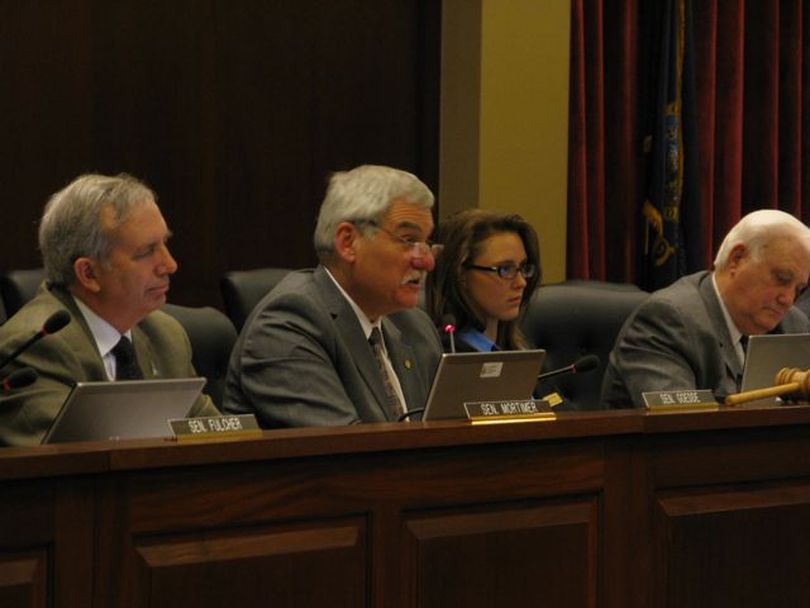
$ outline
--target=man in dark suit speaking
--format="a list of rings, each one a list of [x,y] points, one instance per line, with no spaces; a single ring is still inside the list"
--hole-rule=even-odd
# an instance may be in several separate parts
[[[258,304],[246,322],[232,354],[227,382],[224,410],[233,413],[255,413],[263,427],[338,425],[378,421],[395,421],[407,410],[423,407],[441,354],[440,339],[429,317],[415,306],[425,274],[434,267],[434,251],[427,240],[433,229],[431,210],[434,198],[429,189],[412,174],[383,166],[363,166],[333,175],[319,214],[314,240],[321,265],[314,269],[292,272]]]
[[[792,305],[807,284],[810,273],[810,229],[791,215],[777,210],[759,210],[746,215],[727,234],[717,253],[713,271],[703,271],[682,278],[670,286],[652,294],[627,320],[611,353],[602,386],[602,399],[610,407],[643,406],[642,392],[653,391],[708,389],[723,395],[737,392],[744,361],[744,346],[749,335],[769,333],[801,333],[810,331],[810,323],[805,315]]]
[[[166,245],[170,232],[149,188],[130,176],[83,175],[52,196],[46,205],[39,229],[39,241],[47,278],[34,298],[0,328],[0,359],[7,356],[42,328],[46,320],[59,310],[68,310],[72,319],[65,328],[36,342],[3,370],[4,375],[17,368],[32,367],[39,376],[29,387],[8,391],[0,396],[0,445],[39,445],[76,381],[105,381],[119,379],[194,377],[189,339],[177,320],[156,309],[165,302],[171,276],[178,268]],[[218,415],[217,410],[208,397],[203,394],[192,407],[192,415]]]

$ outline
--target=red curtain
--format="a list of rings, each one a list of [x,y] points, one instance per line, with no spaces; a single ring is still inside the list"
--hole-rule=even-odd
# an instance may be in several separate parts
[[[805,107],[810,118],[810,34],[803,36],[810,11],[804,11],[802,0],[761,1],[757,0],[701,0],[692,2],[692,32],[695,48],[697,146],[686,153],[697,155],[697,209],[703,246],[700,267],[710,267],[714,252],[723,236],[743,214],[761,207],[781,208],[806,221],[810,220],[810,202],[803,204],[803,193],[810,193],[810,125],[802,121]],[[643,189],[646,173],[641,116],[651,100],[645,60],[656,24],[645,18],[655,0],[572,0],[567,277],[637,282],[641,249]]]

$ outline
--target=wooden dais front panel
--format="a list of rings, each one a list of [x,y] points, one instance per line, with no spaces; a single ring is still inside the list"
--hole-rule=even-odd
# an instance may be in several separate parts
[[[670,493],[660,499],[657,516],[659,564],[658,577],[659,605],[670,608],[729,607],[794,607],[810,605],[810,485],[787,485],[753,484],[747,486],[716,488]]]
[[[568,442],[525,443],[446,449],[343,455],[192,468],[147,470],[111,480],[98,488],[111,502],[102,510],[109,515],[98,523],[109,543],[99,546],[102,568],[96,583],[100,605],[175,608],[180,605],[297,606],[484,606],[495,596],[543,598],[543,606],[594,606],[596,601],[600,495],[603,478],[601,442],[588,439]]]
[[[367,605],[365,594],[367,565],[365,521],[324,522],[320,527],[312,525],[302,529],[276,530],[236,530],[229,534],[200,534],[184,539],[169,539],[140,543],[135,547],[133,596],[133,605],[140,606],[175,608],[182,606],[206,607],[237,606],[241,608],[272,606],[276,607],[327,606],[352,608]]]
[[[16,556],[6,554],[0,561],[0,605],[4,608],[44,608],[47,604],[48,595],[47,590],[47,553],[43,551],[33,553],[21,554]]]
[[[278,430],[253,440],[177,444],[161,441],[105,443],[0,453],[0,606],[43,606],[108,608],[204,606],[355,606],[413,608],[532,605],[601,608],[810,606],[810,550],[810,407],[655,416],[632,412],[579,415],[549,423],[478,427],[457,423],[360,425],[356,428]]]
[[[503,505],[485,510],[465,513],[414,513],[406,522],[403,580],[411,582],[411,596],[402,605],[422,608],[512,606],[539,606],[569,608],[594,606],[596,598],[598,502],[594,500],[551,502],[522,507]]]

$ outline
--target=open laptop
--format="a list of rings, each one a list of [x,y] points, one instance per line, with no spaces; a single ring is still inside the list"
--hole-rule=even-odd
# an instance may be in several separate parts
[[[75,385],[42,442],[47,443],[119,439],[163,437],[171,435],[167,420],[185,417],[200,393],[206,381],[204,377],[192,378],[102,382],[80,382]]]
[[[804,334],[771,334],[750,336],[747,348],[741,390],[745,391],[773,386],[776,373],[783,368],[797,368],[804,370],[810,368],[810,333]]]
[[[531,350],[460,353],[444,354],[441,359],[429,394],[422,420],[463,418],[467,416],[464,406],[465,402],[524,400],[531,399],[546,352],[542,349]]]

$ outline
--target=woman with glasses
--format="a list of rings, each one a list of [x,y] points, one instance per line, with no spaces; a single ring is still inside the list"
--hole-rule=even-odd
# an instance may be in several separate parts
[[[426,290],[426,302],[429,313],[440,330],[451,314],[455,325],[455,346],[458,351],[514,350],[528,348],[528,344],[519,329],[519,320],[541,278],[539,246],[536,231],[521,216],[482,209],[468,209],[441,221],[434,240],[443,246],[433,272],[428,275]],[[445,341],[445,349],[449,351],[449,340],[445,332],[440,331]]]

